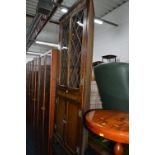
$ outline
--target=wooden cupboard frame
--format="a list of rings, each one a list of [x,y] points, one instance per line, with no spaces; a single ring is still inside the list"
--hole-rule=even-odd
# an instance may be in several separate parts
[[[62,146],[69,154],[83,154],[87,143],[87,133],[83,125],[83,120],[82,115],[87,111],[89,107],[90,93],[90,88],[92,64],[93,46],[94,24],[94,8],[92,0],[82,0],[74,4],[72,8],[68,12],[67,14],[63,16],[60,20],[60,51],[59,66],[57,86],[56,97],[56,110],[54,130],[54,137]],[[78,14],[80,14],[80,11],[84,11],[82,24],[83,28],[79,36],[75,33],[73,32],[73,28],[75,31],[79,31],[79,27],[77,24],[78,21],[74,20],[75,19],[79,20],[81,17],[78,18]],[[73,49],[80,53],[80,58],[79,65],[73,63],[71,60],[76,53],[74,53]],[[69,78],[75,73],[79,78],[79,83],[74,85],[70,85],[70,80],[73,78]],[[71,48],[75,45],[72,45],[74,41],[76,42],[80,37],[81,35],[81,43],[80,48],[78,47],[79,51],[74,48]],[[64,26],[68,22],[69,26],[68,32],[64,32],[65,30]],[[72,68],[77,69],[80,65],[80,71],[71,72]],[[63,84],[62,79],[66,80]],[[64,49],[64,45],[68,47]],[[67,56],[63,53],[66,52]],[[66,68],[62,67],[66,65]],[[65,37],[67,38],[65,42]],[[76,37],[75,35],[77,35],[77,40]],[[66,64],[63,62],[66,61]]]

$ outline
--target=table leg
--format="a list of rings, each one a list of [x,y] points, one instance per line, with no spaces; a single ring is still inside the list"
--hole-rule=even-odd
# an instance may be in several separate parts
[[[123,155],[123,145],[120,143],[116,143],[114,147],[114,154],[117,155]]]

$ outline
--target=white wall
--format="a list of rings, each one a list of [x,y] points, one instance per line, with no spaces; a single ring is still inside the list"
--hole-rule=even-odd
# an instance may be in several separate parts
[[[111,21],[119,25],[118,27],[115,27],[105,23],[103,25],[99,25],[95,24],[94,43],[94,52],[93,61],[101,61],[101,56],[108,54],[113,54],[118,56],[118,61],[125,62],[129,62],[129,3],[127,2],[104,17],[104,19]]]

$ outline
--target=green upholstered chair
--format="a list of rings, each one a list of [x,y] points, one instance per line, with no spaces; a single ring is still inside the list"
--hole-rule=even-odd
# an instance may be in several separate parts
[[[128,63],[116,62],[114,63],[100,64],[95,67],[94,68],[95,77],[97,84],[98,88],[102,103],[103,108],[105,109],[109,109],[125,111],[129,111],[129,65]]]

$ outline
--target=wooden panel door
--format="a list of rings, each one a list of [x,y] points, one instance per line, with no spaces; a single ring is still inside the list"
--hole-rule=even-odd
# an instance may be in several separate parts
[[[85,11],[81,10],[73,16],[71,20],[64,21],[61,26],[64,31],[63,30],[62,38],[62,42],[61,46],[62,50],[60,56],[60,70],[58,87],[57,96],[57,105],[56,128],[56,132],[58,136],[67,149],[72,153],[75,154],[77,150],[78,144],[78,140],[79,130],[77,130],[77,127],[79,123],[79,118],[78,114],[80,110],[81,106],[81,93],[80,86],[81,58],[81,54],[82,50],[81,50],[83,31],[83,27],[79,26],[76,22],[79,21],[83,23],[84,12]]]
[[[80,1],[72,7],[67,15],[63,17],[60,21],[60,47],[61,51],[60,54],[59,73],[57,87],[56,112],[56,117],[55,130],[56,136],[70,154],[82,154],[82,145],[83,134],[82,113],[84,113],[89,105],[89,98],[90,86],[91,72],[93,41],[93,24],[94,15],[93,4],[92,0],[87,0],[83,1]]]

